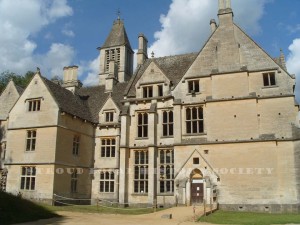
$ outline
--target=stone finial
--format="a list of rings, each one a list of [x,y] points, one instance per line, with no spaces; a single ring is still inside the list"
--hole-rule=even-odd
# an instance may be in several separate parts
[[[280,49],[280,55],[279,59],[280,63],[285,70],[287,70],[285,56],[282,49]]]
[[[152,50],[151,56],[153,59],[155,55],[154,50],[153,52]]]
[[[210,22],[211,30],[212,34],[217,28],[217,25],[215,20],[213,19],[212,18]]]

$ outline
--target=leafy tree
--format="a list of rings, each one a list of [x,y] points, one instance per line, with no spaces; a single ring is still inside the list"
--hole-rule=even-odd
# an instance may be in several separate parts
[[[16,73],[8,71],[7,71],[0,73],[0,93],[2,93],[2,92],[6,86],[9,82],[11,80],[12,80],[16,83],[15,84],[23,88],[25,88],[31,80],[35,73],[31,71],[26,72],[26,73],[24,76],[16,74]]]

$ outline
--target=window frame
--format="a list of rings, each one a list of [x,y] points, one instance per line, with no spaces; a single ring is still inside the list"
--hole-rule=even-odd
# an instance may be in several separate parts
[[[191,94],[200,93],[200,80],[198,79],[194,79],[196,80],[189,80],[187,81],[188,89],[188,93]]]
[[[157,84],[157,96],[159,97],[163,97],[164,95],[163,88],[164,90],[163,86],[165,86],[163,84],[159,84],[158,86]]]
[[[112,138],[101,138],[100,157],[103,158],[114,158],[116,157],[116,153],[117,141],[115,137],[110,137]]]
[[[148,138],[149,134],[148,130],[149,124],[149,116],[147,112],[138,112],[137,115],[137,138],[144,138],[144,139]]]
[[[79,155],[80,145],[80,135],[76,134],[73,136],[72,154],[75,156],[78,156]]]
[[[78,174],[77,169],[74,169],[74,170],[71,175],[71,183],[70,181],[71,189],[71,193],[77,193],[78,191]]]
[[[163,112],[162,110],[162,137],[173,137],[174,135],[174,114],[173,110],[167,110],[169,111],[164,110]],[[166,118],[165,116],[166,114]],[[171,118],[173,119],[170,119]]]
[[[158,187],[159,193],[164,194],[172,194],[175,192],[174,183],[175,170],[174,169],[174,149],[159,149],[158,156],[159,154],[159,160]]]
[[[266,87],[272,87],[277,85],[276,78],[276,73],[274,72],[267,72],[269,73],[264,73],[262,74],[263,76],[262,75],[263,79],[263,86]]]
[[[102,171],[100,172],[99,181],[99,192],[102,193],[114,193],[115,191],[115,172],[113,171]]]
[[[202,134],[205,132],[204,117],[204,111],[202,106],[187,106],[185,109],[185,131],[187,135],[193,135]],[[196,117],[193,110],[196,109]],[[190,111],[188,114],[188,110]],[[201,117],[202,115],[202,119]]]
[[[41,111],[41,100],[40,98],[38,99],[31,99],[27,100],[28,108],[27,106],[27,111],[30,112],[36,112]]]
[[[34,166],[23,166],[21,167],[20,184],[20,190],[27,191],[35,191],[36,187],[36,167]]]
[[[110,123],[114,122],[114,111],[105,111],[104,113],[105,117],[105,121],[106,123]]]
[[[148,191],[149,167],[149,154],[148,150],[135,150],[134,153],[134,158],[133,169],[134,173],[133,182],[133,192],[136,194],[148,194],[149,189]]]
[[[26,141],[25,152],[34,152],[36,150],[37,136],[37,130],[27,130],[26,133]]]
[[[154,96],[154,92],[153,94],[154,89],[152,85],[147,85],[149,86],[142,86],[142,98],[153,98]]]

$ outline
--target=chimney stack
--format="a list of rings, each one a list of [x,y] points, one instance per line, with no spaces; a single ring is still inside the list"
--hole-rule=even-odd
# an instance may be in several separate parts
[[[217,29],[217,25],[215,20],[213,18],[210,22],[211,29],[211,33],[212,33]]]
[[[118,66],[115,62],[114,60],[110,60],[109,63],[109,73],[106,79],[105,80],[105,91],[108,92],[112,92],[113,90],[114,85],[117,83],[118,79]]]
[[[139,48],[137,54],[137,65],[142,65],[147,58],[148,60],[147,47],[148,49],[147,43],[148,45],[148,41],[147,38],[143,35],[145,34],[140,34],[138,38],[139,42]]]
[[[62,87],[66,88],[66,89],[71,91],[71,92],[75,93],[77,89],[82,87],[82,83],[78,80],[78,66],[77,66],[73,65],[75,66],[64,67],[63,70],[64,71],[63,78],[63,82]]]

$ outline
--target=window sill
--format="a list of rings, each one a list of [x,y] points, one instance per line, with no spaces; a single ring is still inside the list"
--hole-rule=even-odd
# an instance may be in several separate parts
[[[194,133],[190,134],[184,134],[181,136],[204,136],[208,134],[206,133]]]
[[[148,196],[148,193],[134,193],[132,194],[130,195],[132,196]]]
[[[174,136],[162,136],[159,138],[163,139],[174,138]]]
[[[157,196],[174,196],[174,195],[173,191],[172,193],[158,193]]]
[[[262,89],[267,89],[274,88],[278,88],[280,86],[276,85],[272,85],[268,86],[263,86]]]
[[[146,137],[138,137],[134,140],[148,140],[150,138]]]
[[[189,93],[185,94],[188,96],[191,95],[191,96],[203,94],[200,92],[196,92],[194,93]]]

